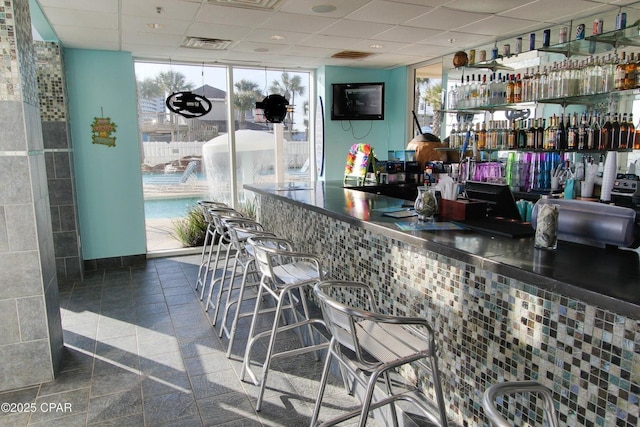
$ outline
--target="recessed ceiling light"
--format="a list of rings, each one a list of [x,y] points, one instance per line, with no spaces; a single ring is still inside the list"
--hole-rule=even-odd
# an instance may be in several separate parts
[[[274,35],[270,36],[270,39],[275,40],[281,40],[285,39],[285,37],[281,35]]]
[[[146,26],[151,29],[159,29],[163,28],[163,25],[158,23],[150,23],[146,24]]]
[[[311,10],[316,13],[328,13],[332,12],[336,10],[336,6],[329,4],[320,4],[311,7]]]
[[[376,49],[380,49],[384,47],[384,45],[380,44],[372,44],[368,46],[371,48]]]

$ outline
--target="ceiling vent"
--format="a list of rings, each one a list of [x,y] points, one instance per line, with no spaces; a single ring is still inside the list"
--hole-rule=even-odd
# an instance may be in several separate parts
[[[187,37],[183,43],[182,42],[182,47],[202,49],[215,50],[223,50],[227,49],[232,42],[231,40],[217,39],[213,38],[191,37]]]
[[[226,6],[247,8],[269,10],[275,10],[286,0],[208,0],[208,3],[216,5]]]
[[[373,55],[375,54],[368,52],[356,51],[344,50],[346,51],[341,51],[336,53],[331,56],[332,58],[343,59],[363,59]]]

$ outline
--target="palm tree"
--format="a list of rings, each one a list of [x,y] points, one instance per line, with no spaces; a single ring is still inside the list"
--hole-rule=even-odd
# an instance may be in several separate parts
[[[414,107],[413,111],[418,113],[420,100],[422,99],[422,90],[423,86],[429,86],[430,82],[430,78],[426,78],[416,77],[414,87]],[[418,133],[422,133],[421,129],[417,129]]]
[[[144,78],[146,79],[137,82],[137,86],[139,95],[142,99],[150,99],[162,96],[164,95],[163,91],[157,83],[156,79],[150,78]]]
[[[428,87],[423,97],[424,102],[432,106],[434,113],[434,120],[432,128],[432,134],[440,136],[440,131],[442,116],[442,83],[437,83],[433,85]]]
[[[243,79],[234,84],[236,91],[234,91],[234,106],[238,109],[240,117],[239,120],[239,128],[242,129],[246,126],[246,112],[250,111],[254,108],[256,100],[262,97],[262,94],[257,83]]]
[[[274,80],[272,84],[269,88],[270,92],[282,95],[289,102],[290,106],[288,110],[289,122],[290,124],[289,129],[290,139],[292,139],[293,125],[293,118],[292,120],[293,108],[295,105],[295,98],[296,94],[301,96],[305,93],[306,87],[302,85],[301,77],[297,75],[290,77],[287,72],[283,72],[281,76],[281,81]]]

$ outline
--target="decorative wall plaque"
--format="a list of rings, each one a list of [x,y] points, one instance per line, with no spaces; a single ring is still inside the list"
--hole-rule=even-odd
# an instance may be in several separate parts
[[[115,143],[116,139],[112,134],[115,130],[117,126],[116,124],[111,122],[110,118],[99,118],[95,117],[93,122],[91,126],[93,134],[92,139],[92,144],[100,144],[105,145],[111,147],[115,147]]]

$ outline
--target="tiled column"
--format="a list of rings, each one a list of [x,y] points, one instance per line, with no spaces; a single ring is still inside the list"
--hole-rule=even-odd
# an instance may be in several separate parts
[[[28,0],[5,0],[0,6],[0,43],[3,66],[0,72],[0,168],[0,326],[0,391],[14,389],[52,380],[57,369],[62,349],[62,335],[50,213],[34,56]]]
[[[73,153],[68,123],[67,101],[62,52],[58,43],[37,41],[34,46],[37,63],[36,71],[38,83],[40,105],[48,187],[51,211],[55,258],[58,281],[68,281],[82,278],[82,265],[74,183],[73,162]]]

